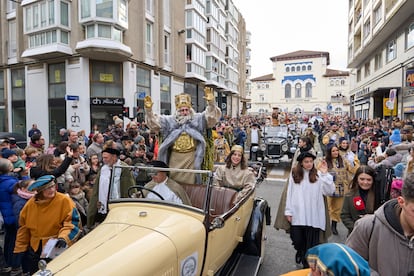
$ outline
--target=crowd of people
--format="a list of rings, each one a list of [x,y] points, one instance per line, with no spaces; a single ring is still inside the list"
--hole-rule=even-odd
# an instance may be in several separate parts
[[[306,267],[316,267],[309,257],[312,248],[326,241],[330,234],[338,235],[337,225],[342,222],[348,230],[347,245],[367,260],[370,267],[382,275],[407,275],[414,270],[413,254],[414,247],[414,163],[413,122],[396,119],[392,121],[379,119],[373,120],[352,119],[345,117],[325,116],[312,118],[283,114],[279,116],[241,116],[237,118],[222,116],[212,97],[211,91],[206,90],[206,110],[197,114],[191,107],[191,97],[186,94],[179,94],[175,100],[177,111],[175,115],[157,115],[152,112],[153,101],[149,96],[144,100],[146,115],[145,122],[130,121],[127,125],[118,115],[107,129],[100,132],[96,126],[88,136],[82,131],[60,129],[60,143],[47,145],[41,131],[34,123],[28,134],[30,142],[25,149],[18,148],[8,139],[0,140],[0,210],[3,217],[5,234],[4,249],[0,255],[0,272],[9,271],[15,276],[36,271],[36,263],[42,256],[42,249],[50,239],[57,239],[56,247],[69,246],[104,220],[108,212],[107,204],[110,174],[115,174],[116,188],[111,196],[127,196],[128,187],[136,185],[144,186],[160,194],[166,199],[175,203],[191,205],[190,200],[178,183],[199,182],[196,178],[190,180],[188,175],[159,170],[155,175],[137,174],[122,168],[111,170],[114,165],[149,165],[161,168],[211,169],[211,162],[220,163],[215,172],[213,184],[238,189],[238,201],[255,186],[255,176],[247,167],[247,161],[252,158],[252,147],[262,144],[263,128],[270,125],[278,118],[278,124],[294,125],[299,136],[298,149],[293,158],[290,176],[283,191],[274,228],[288,230],[296,251],[295,262]],[[393,169],[391,189],[387,203],[381,202],[375,189],[380,168]],[[387,247],[399,248],[395,258],[404,258],[404,266],[397,267],[384,256]],[[42,212],[52,206],[60,206],[53,219],[45,218]],[[34,216],[48,220],[49,228],[33,226]],[[144,191],[143,196],[157,198],[152,194]],[[388,243],[375,243],[386,238]],[[322,152],[317,153],[316,142]]]

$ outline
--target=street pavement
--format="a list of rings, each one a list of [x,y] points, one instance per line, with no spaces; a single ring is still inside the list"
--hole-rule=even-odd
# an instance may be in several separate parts
[[[282,192],[289,176],[290,170],[289,160],[284,158],[282,163],[268,168],[268,178],[261,185],[257,187],[257,196],[260,196],[267,200],[271,208],[271,225],[266,227],[266,233],[267,237],[265,258],[258,275],[261,276],[273,276],[278,275],[301,268],[296,265],[295,260],[295,254],[296,252],[293,247],[289,235],[283,230],[277,230],[273,227]],[[338,227],[339,235],[335,236],[333,235],[327,240],[330,242],[344,243],[348,232],[343,224],[339,222]],[[318,158],[322,156],[322,151],[316,138],[315,150],[317,151]]]

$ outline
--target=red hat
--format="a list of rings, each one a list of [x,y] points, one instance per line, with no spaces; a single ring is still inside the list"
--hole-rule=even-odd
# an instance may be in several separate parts
[[[371,144],[372,147],[374,148],[378,146],[378,142],[376,141],[372,141]]]

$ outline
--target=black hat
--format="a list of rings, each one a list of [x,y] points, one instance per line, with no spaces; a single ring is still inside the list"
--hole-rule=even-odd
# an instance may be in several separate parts
[[[311,157],[314,161],[316,158],[316,156],[309,152],[303,152],[297,157],[297,161],[300,162],[301,162],[305,159],[303,158]]]
[[[152,161],[148,164],[154,167],[165,168],[169,168],[169,167],[165,162],[158,160],[154,160]]]
[[[107,148],[103,150],[102,153],[106,152],[112,154],[119,156],[120,156],[120,151],[117,149],[109,148]]]

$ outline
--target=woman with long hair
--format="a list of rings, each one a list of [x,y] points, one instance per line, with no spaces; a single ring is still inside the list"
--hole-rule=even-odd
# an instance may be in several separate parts
[[[291,225],[290,232],[292,243],[296,251],[296,264],[302,263],[304,268],[308,267],[305,257],[305,254],[308,249],[320,243],[320,233],[326,229],[326,214],[325,201],[323,196],[332,194],[335,190],[335,186],[333,181],[333,177],[328,172],[328,166],[324,160],[319,163],[319,172],[314,165],[315,156],[309,152],[304,152],[299,155],[297,159],[298,163],[292,170],[289,180],[285,209],[284,214]]]
[[[229,187],[237,190],[238,194],[235,202],[237,202],[243,198],[255,185],[256,180],[253,172],[249,170],[247,161],[244,155],[244,151],[242,147],[238,145],[234,145],[231,149],[230,154],[226,157],[225,164],[218,166],[215,172],[213,180],[213,184],[218,186]]]
[[[334,235],[338,235],[337,227],[337,223],[341,221],[340,216],[344,199],[344,195],[349,192],[349,186],[350,180],[353,176],[359,167],[359,163],[358,159],[356,159],[353,167],[347,159],[342,158],[339,152],[339,147],[335,144],[332,143],[327,145],[325,160],[328,167],[328,171],[333,177],[336,189],[327,199],[328,205],[329,214],[332,221],[331,229]]]
[[[358,168],[355,174],[350,185],[350,191],[345,195],[341,214],[341,218],[343,223],[347,228],[349,233],[353,230],[354,224],[357,220],[367,214],[371,214],[380,206],[375,206],[376,201],[375,198],[374,184],[375,174],[375,170],[368,166],[363,165]]]

